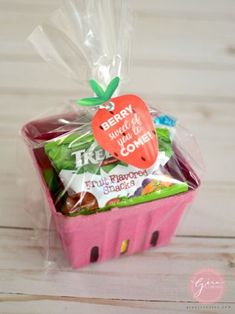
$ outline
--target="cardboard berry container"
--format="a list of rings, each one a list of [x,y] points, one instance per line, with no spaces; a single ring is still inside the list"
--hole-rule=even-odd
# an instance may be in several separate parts
[[[57,211],[51,194],[43,175],[43,170],[50,166],[50,163],[41,144],[45,141],[56,137],[65,133],[65,131],[54,131],[55,129],[59,130],[59,126],[58,121],[63,121],[66,115],[61,115],[48,118],[27,123],[22,129],[22,135],[29,149],[33,162],[39,176],[39,179],[45,200],[49,207],[66,256],[70,264],[74,268],[79,268],[87,265],[93,262],[101,262],[118,257],[121,255],[130,255],[154,247],[159,247],[168,244],[172,238],[182,215],[187,207],[192,201],[198,189],[200,182],[193,170],[186,162],[182,162],[183,158],[178,152],[178,163],[180,163],[185,176],[189,182],[193,182],[194,188],[186,192],[165,198],[132,206],[119,208],[114,208],[108,211],[85,216],[68,217]],[[74,114],[67,114],[65,118],[76,119]]]

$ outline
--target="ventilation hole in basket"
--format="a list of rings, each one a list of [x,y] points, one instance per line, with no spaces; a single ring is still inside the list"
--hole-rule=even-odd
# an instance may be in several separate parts
[[[159,236],[159,232],[158,231],[154,231],[152,234],[152,236],[150,242],[151,246],[156,246],[158,241]]]
[[[120,250],[120,254],[125,254],[127,252],[129,244],[129,240],[123,240],[121,244]]]
[[[97,261],[99,257],[99,248],[96,246],[95,246],[91,249],[90,258],[90,262],[93,263]]]

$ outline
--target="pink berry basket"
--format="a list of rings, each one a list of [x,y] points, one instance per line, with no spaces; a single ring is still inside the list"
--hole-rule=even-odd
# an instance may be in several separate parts
[[[188,205],[192,202],[200,184],[198,177],[189,165],[184,160],[182,155],[178,160],[187,179],[194,183],[194,188],[186,192],[176,195],[149,202],[122,208],[113,208],[112,210],[87,216],[68,217],[57,211],[52,196],[43,176],[43,169],[47,167],[50,163],[45,154],[43,148],[38,145],[34,145],[64,133],[53,132],[55,125],[59,120],[58,117],[63,119],[66,115],[61,115],[48,118],[27,123],[22,129],[22,135],[28,146],[33,162],[38,174],[44,197],[49,206],[54,223],[62,243],[65,254],[70,264],[74,268],[79,268],[87,265],[93,262],[101,262],[118,257],[121,255],[130,255],[154,247],[159,247],[168,244],[172,238],[182,215]],[[124,242],[126,245],[125,250],[121,250]]]

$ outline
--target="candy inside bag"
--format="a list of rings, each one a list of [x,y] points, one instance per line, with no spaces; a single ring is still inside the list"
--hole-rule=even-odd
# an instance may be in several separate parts
[[[57,210],[68,216],[86,215],[109,210],[115,207],[125,207],[170,196],[196,188],[199,183],[196,178],[192,177],[183,157],[177,150],[177,133],[181,127],[177,125],[175,120],[152,109],[151,113],[156,129],[156,133],[158,137],[159,149],[158,159],[154,165],[147,169],[139,169],[126,164],[115,158],[101,148],[96,142],[89,123],[91,116],[89,111],[80,117],[79,110],[69,116],[53,117],[45,122],[45,120],[37,121],[34,127],[30,126],[29,133],[33,130],[36,136],[33,141],[38,141],[38,146],[35,152],[43,174],[54,200]],[[32,138],[32,133],[27,135]],[[48,139],[49,134],[52,138]],[[69,125],[71,129],[67,130]]]

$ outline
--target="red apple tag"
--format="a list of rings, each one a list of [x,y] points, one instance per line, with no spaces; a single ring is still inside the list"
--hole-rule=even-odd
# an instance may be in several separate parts
[[[144,169],[151,167],[157,159],[158,153],[158,141],[154,125],[150,114],[147,107],[142,99],[134,95],[125,95],[111,99],[99,108],[92,121],[93,132],[96,140],[103,149],[107,151],[116,158],[130,165]]]

